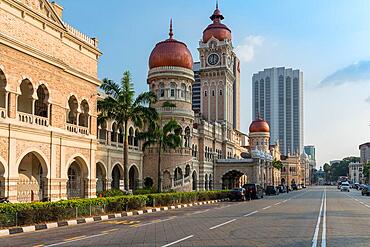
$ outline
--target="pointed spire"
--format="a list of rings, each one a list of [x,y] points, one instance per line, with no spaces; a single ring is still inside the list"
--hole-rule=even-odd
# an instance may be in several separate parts
[[[213,14],[210,18],[213,22],[217,22],[218,23],[225,18],[223,16],[221,13],[221,12],[218,7],[218,0],[216,0],[216,8],[213,13]]]
[[[172,17],[170,20],[170,27],[169,36],[171,40],[173,36],[172,20]]]

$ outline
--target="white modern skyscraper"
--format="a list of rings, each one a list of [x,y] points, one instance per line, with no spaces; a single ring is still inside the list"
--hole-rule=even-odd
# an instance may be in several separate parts
[[[303,128],[303,73],[299,70],[294,70],[290,68],[281,67],[279,68],[269,68],[254,74],[252,78],[252,91],[253,97],[252,101],[253,119],[260,117],[266,120],[270,124],[271,137],[270,142],[272,144],[279,141],[281,154],[296,153],[300,154],[303,150],[304,137]]]

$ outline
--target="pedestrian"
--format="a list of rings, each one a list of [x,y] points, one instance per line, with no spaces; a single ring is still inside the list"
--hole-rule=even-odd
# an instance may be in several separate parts
[[[286,189],[287,193],[289,193],[289,186],[287,186]]]

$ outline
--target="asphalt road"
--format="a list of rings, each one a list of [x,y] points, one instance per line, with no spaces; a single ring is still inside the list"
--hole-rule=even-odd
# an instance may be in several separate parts
[[[366,246],[370,246],[370,197],[362,197],[359,191],[341,192],[334,187],[312,187],[307,189],[277,196],[266,196],[262,199],[245,202],[226,202],[186,208],[135,216],[126,218],[53,229],[0,238],[0,246],[117,246]]]

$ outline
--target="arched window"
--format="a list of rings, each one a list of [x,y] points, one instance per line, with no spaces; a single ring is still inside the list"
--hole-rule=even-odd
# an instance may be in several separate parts
[[[204,91],[204,96],[207,97],[207,90]]]
[[[181,86],[181,88],[180,96],[183,100],[185,97],[185,95],[186,87],[184,83],[182,83]]]
[[[77,114],[78,104],[77,100],[75,96],[71,96],[68,101],[69,111],[68,109],[67,122],[68,123],[72,124],[77,125]]]
[[[112,125],[111,140],[111,142],[117,142],[117,124],[114,122]]]
[[[185,129],[185,147],[190,147],[190,142],[191,132],[189,127],[188,125]]]
[[[182,179],[182,169],[178,167],[175,169],[174,175],[174,179],[177,180]]]
[[[37,95],[38,99],[35,102],[35,115],[43,117],[48,117],[48,99],[49,95],[48,90],[45,85],[44,86],[43,84],[39,86],[37,90]]]
[[[170,85],[170,97],[176,98],[176,87],[177,87],[175,83],[173,82],[171,82]]]
[[[185,170],[185,177],[188,177],[190,174],[190,165],[186,165]]]
[[[85,100],[84,99],[81,103],[81,112],[79,116],[79,126],[88,127],[89,121],[89,106],[87,101]]]
[[[121,126],[119,126],[118,142],[119,143],[123,143],[124,135],[124,128]]]
[[[21,93],[22,94],[18,96],[18,105],[17,110],[20,112],[31,114],[32,114],[32,110],[33,100],[32,96],[34,91],[32,84],[28,79],[24,79],[21,83],[20,87]]]
[[[159,88],[159,93],[158,97],[161,98],[165,96],[164,84],[162,83],[160,83]]]
[[[222,89],[219,90],[219,95],[222,96],[223,94]]]
[[[4,73],[0,68],[0,107],[2,108],[6,108],[6,90],[5,90],[7,83],[6,78]],[[0,116],[5,118],[5,114],[4,112],[4,116]]]
[[[135,131],[134,142],[134,146],[138,147],[139,145],[139,138],[138,140],[139,131],[137,128]]]
[[[106,141],[107,138],[106,137],[107,135],[106,134],[107,128],[106,130],[107,126],[107,125],[105,121],[101,124],[99,131],[99,139],[102,140]]]
[[[134,143],[134,130],[131,126],[129,129],[128,143],[129,145],[133,145]]]

